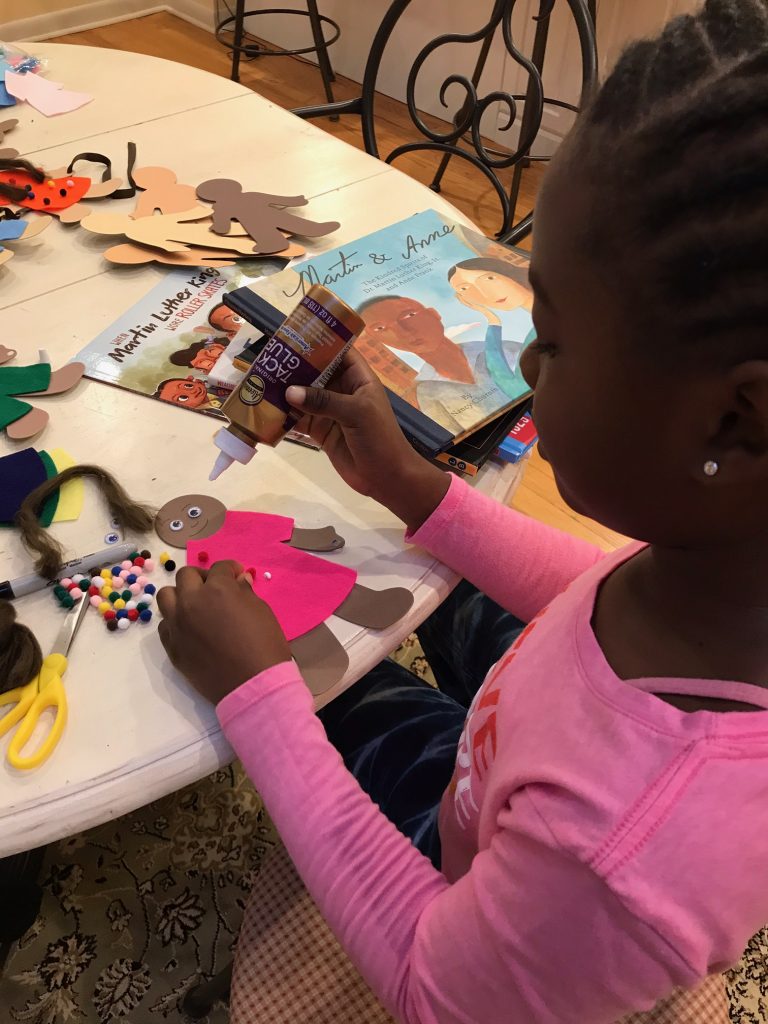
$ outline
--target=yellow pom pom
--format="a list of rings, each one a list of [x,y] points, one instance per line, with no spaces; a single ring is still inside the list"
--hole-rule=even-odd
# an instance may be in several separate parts
[[[159,559],[160,564],[163,565],[170,559],[169,553],[164,551],[160,554]]]
[[[102,615],[112,607],[111,603],[107,599],[99,604],[98,610]]]
[[[110,594],[112,591],[110,586],[105,586],[101,591],[101,596],[106,599],[108,599]]]
[[[122,598],[118,598],[112,605],[112,607],[115,611],[120,610],[125,608],[126,602]]]
[[[111,582],[112,574],[110,569],[105,568],[101,570],[100,575],[104,580]]]

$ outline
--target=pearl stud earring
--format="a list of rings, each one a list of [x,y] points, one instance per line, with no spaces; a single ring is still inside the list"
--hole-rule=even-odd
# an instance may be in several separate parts
[[[705,462],[703,469],[706,476],[710,478],[716,476],[719,471],[719,464],[713,460],[709,460]]]

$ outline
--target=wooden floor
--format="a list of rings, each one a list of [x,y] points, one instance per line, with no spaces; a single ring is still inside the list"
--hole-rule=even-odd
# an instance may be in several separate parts
[[[230,72],[230,54],[210,34],[168,13],[158,13],[129,21],[63,36],[55,41],[126,50],[169,59],[227,77]],[[610,550],[624,540],[603,527],[572,512],[560,499],[549,467],[534,453],[514,501],[515,508]],[[287,57],[243,61],[241,68],[241,83],[281,106],[289,108],[322,102],[322,84],[317,67],[299,59]],[[488,182],[467,164],[454,159],[445,174],[441,194],[448,201],[460,209],[489,236],[498,230],[500,216],[498,202]],[[381,153],[385,154],[401,143],[414,140],[414,131],[404,104],[384,96],[377,103],[377,129]],[[425,184],[431,182],[437,160],[428,154],[408,154],[396,163],[399,169]],[[327,119],[319,122],[323,128],[352,145],[363,149],[357,118],[347,117],[335,123]],[[540,164],[525,171],[517,215],[521,216],[533,206],[543,172]],[[341,76],[334,85],[335,98],[344,100],[357,94],[360,87]]]

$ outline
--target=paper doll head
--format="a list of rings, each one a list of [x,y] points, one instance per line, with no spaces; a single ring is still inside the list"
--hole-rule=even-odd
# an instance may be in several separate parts
[[[155,521],[155,529],[159,537],[167,544],[183,550],[191,540],[198,540],[215,534],[223,525],[227,509],[218,499],[204,495],[195,494],[178,496],[164,504],[158,512]]]

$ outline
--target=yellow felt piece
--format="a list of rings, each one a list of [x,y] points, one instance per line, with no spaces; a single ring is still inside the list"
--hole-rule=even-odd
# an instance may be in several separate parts
[[[76,478],[65,483],[59,490],[59,502],[52,522],[71,521],[78,519],[82,511],[84,500],[84,482],[82,478]],[[64,449],[55,449],[49,452],[58,473],[77,464],[75,461]]]

